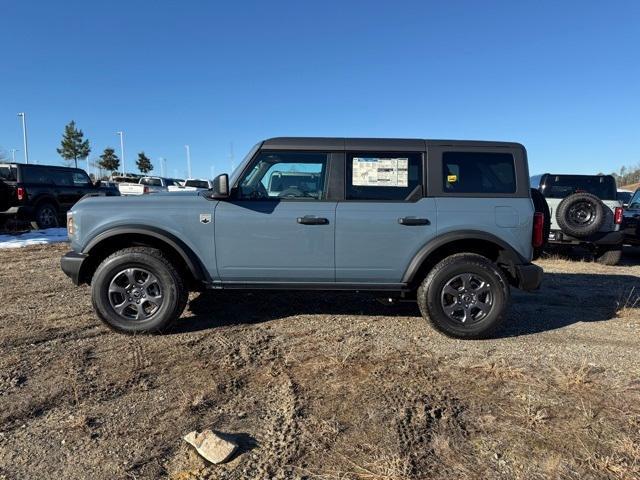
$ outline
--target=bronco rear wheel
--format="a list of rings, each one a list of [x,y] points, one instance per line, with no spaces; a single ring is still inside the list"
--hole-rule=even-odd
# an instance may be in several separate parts
[[[417,301],[422,314],[434,328],[448,336],[458,338],[483,338],[489,336],[501,324],[510,296],[509,285],[501,269],[487,258],[477,254],[461,253],[445,258],[434,267],[420,286],[417,293]]]
[[[99,265],[92,279],[92,302],[98,316],[111,328],[125,333],[147,333],[164,331],[180,316],[186,305],[188,293],[181,274],[171,262],[159,250],[147,247],[133,247],[118,251],[107,258]]]

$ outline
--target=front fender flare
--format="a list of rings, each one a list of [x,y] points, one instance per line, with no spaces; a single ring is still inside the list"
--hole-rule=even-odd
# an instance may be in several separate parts
[[[81,250],[81,254],[90,254],[91,250],[107,239],[125,235],[141,235],[148,236],[161,241],[168,245],[178,253],[195,279],[201,281],[210,281],[208,273],[195,253],[184,242],[174,235],[159,228],[145,225],[138,226],[127,226],[110,228],[94,236]]]

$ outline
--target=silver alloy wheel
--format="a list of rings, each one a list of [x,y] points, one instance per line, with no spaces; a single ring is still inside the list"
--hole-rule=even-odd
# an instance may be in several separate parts
[[[163,292],[159,281],[156,276],[147,270],[136,267],[131,267],[117,273],[112,279],[109,285],[108,294],[110,305],[118,315],[128,320],[145,320],[150,318],[160,309],[163,299]]]
[[[41,208],[38,214],[38,221],[39,225],[45,228],[53,227],[57,225],[57,217],[55,209],[49,206],[44,206],[46,207]]]
[[[492,293],[490,282],[480,274],[472,273],[464,273],[456,275],[446,282],[441,293],[441,305],[445,314],[452,320],[466,324],[474,323],[483,319],[489,314],[493,306],[494,297]]]

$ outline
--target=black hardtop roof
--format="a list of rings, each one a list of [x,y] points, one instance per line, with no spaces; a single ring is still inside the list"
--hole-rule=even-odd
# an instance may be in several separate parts
[[[0,161],[0,166],[7,166],[7,165],[12,167],[27,166],[30,168],[43,168],[52,169],[73,170],[84,171],[84,169],[77,167],[69,167],[57,165],[53,165],[39,164],[29,163],[29,164],[18,162],[4,162]]]
[[[359,138],[337,137],[274,137],[263,141],[262,148],[271,149],[343,150],[373,150],[398,151],[407,150],[420,151],[425,150],[428,146],[485,147],[525,148],[520,143],[512,142],[463,140],[441,140],[386,138]]]
[[[610,174],[606,174],[602,173],[596,174],[579,174],[557,173],[547,173],[549,172],[542,174],[539,175],[540,177],[547,176],[572,177],[610,177],[616,179]]]

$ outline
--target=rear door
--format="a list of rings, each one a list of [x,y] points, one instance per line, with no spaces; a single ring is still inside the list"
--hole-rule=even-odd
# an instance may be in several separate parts
[[[336,212],[336,281],[346,283],[381,284],[400,283],[411,260],[423,245],[436,235],[436,213],[434,199],[424,197],[424,142],[418,142],[414,151],[358,150],[356,145],[345,155],[345,185],[344,200],[339,203]]]
[[[481,232],[493,235],[516,249],[524,259],[530,259],[532,254],[531,238],[534,210],[531,198],[528,168],[524,148],[520,146],[447,145],[435,143],[429,146],[428,150],[430,171],[428,183],[430,194],[434,196],[437,204],[438,220],[438,236],[453,232]]]
[[[58,168],[53,168],[48,173],[49,178],[53,181],[56,198],[60,206],[62,212],[64,212],[71,208],[82,195],[79,188],[74,183],[74,179],[73,170]]]
[[[336,201],[327,200],[327,189],[330,152],[281,151],[260,151],[244,171],[232,193],[232,198],[217,203],[214,216],[216,260],[219,275],[223,283],[323,283],[335,281],[334,244]],[[276,185],[286,172],[292,181],[284,185]]]

